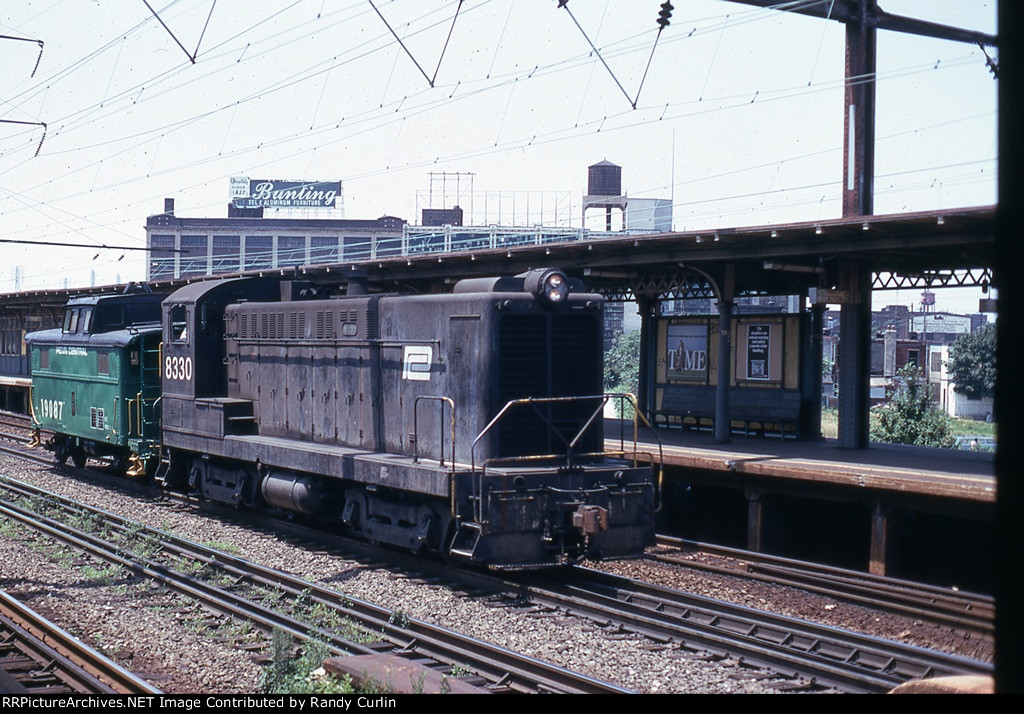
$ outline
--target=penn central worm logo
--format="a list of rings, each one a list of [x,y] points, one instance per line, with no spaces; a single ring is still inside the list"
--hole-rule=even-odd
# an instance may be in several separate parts
[[[416,381],[430,381],[430,375],[433,351],[432,346],[406,345],[404,349],[403,358],[402,379]]]

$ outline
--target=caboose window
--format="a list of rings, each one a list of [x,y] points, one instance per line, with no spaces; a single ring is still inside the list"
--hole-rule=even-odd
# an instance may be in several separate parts
[[[79,320],[79,331],[83,333],[90,333],[91,321],[93,310],[91,307],[86,307],[81,309]]]
[[[73,333],[77,331],[79,315],[79,308],[70,308],[66,310],[64,322],[62,330],[65,333]]]
[[[181,343],[188,343],[188,337],[187,310],[185,306],[173,306],[169,313],[171,341]]]

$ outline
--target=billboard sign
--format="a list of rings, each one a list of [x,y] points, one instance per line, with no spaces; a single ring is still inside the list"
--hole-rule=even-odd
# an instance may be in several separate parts
[[[708,366],[708,328],[706,324],[668,324],[667,329],[667,377],[678,379],[706,379]]]
[[[231,177],[230,181],[231,201],[236,208],[335,208],[335,200],[341,195],[341,182],[316,182],[252,179],[245,177]]]

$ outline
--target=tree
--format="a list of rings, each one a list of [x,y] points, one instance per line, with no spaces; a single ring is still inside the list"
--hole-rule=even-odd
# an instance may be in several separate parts
[[[626,392],[636,395],[638,390],[639,380],[640,330],[635,330],[628,333],[622,333],[615,340],[611,348],[605,353],[604,385],[606,390],[612,392]],[[627,406],[624,414],[619,414],[628,418],[632,416],[632,408]]]
[[[911,363],[901,368],[894,379],[894,387],[889,403],[876,410],[871,426],[871,436],[874,441],[938,447],[952,447],[954,440],[949,417],[931,403],[931,387],[923,378],[917,366]]]
[[[972,333],[959,336],[950,348],[950,358],[946,364],[954,385],[954,391],[973,399],[979,399],[994,396],[995,390],[996,362],[996,328],[994,324],[987,324],[980,329]]]
[[[638,388],[640,341],[640,330],[636,330],[618,335],[605,356],[604,386],[610,391],[623,391],[635,394]]]

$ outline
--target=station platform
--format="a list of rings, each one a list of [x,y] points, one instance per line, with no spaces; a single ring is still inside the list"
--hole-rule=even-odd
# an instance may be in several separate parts
[[[868,449],[841,449],[836,439],[800,440],[734,436],[729,443],[715,443],[712,433],[693,430],[657,428],[655,439],[651,429],[642,426],[638,435],[641,450],[657,456],[659,439],[661,444],[662,463],[668,466],[779,479],[808,480],[816,482],[961,499],[990,504],[995,502],[996,488],[994,453],[890,444],[872,443]],[[633,422],[605,419],[606,448],[619,449],[621,433],[630,444]]]
[[[26,413],[28,409],[28,397],[31,384],[31,379],[26,376],[10,375],[0,375],[0,410],[21,413]]]

